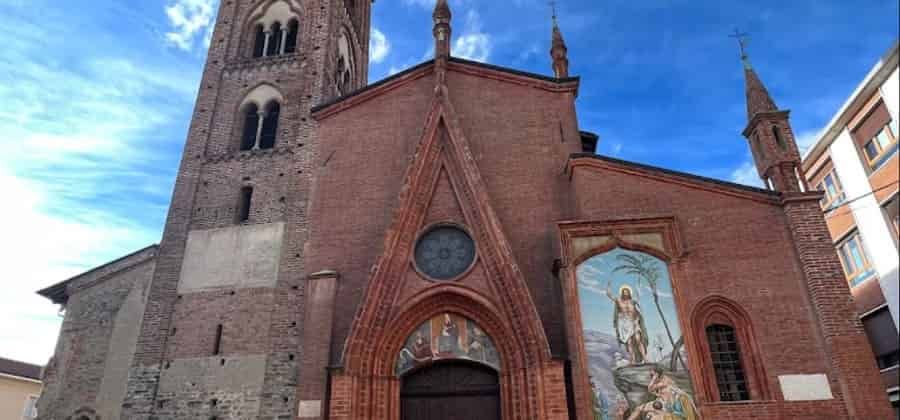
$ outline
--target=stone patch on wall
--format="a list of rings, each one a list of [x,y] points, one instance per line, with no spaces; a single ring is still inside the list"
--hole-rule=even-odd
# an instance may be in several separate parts
[[[277,281],[284,228],[284,223],[239,226],[191,232],[188,238],[178,291],[181,294],[220,288],[274,287]]]
[[[305,400],[299,402],[298,415],[299,418],[317,418],[321,416],[321,412],[322,400]]]
[[[805,375],[779,375],[778,378],[785,401],[806,401],[829,400],[834,398],[830,388],[827,376],[824,374],[809,374]]]
[[[266,355],[257,356],[196,358],[174,360],[162,371],[159,386],[157,414],[164,415],[169,413],[176,414],[181,418],[200,418],[196,416],[221,415],[227,418],[255,418],[260,408],[260,394],[263,384],[266,366]]]
[[[121,406],[125,397],[128,374],[135,351],[146,302],[147,293],[152,276],[148,275],[134,286],[123,303],[121,308],[116,315],[110,340],[108,355],[106,361],[103,378],[97,398],[97,404],[98,414],[105,418],[115,419],[120,417]],[[153,273],[151,268],[147,273]]]

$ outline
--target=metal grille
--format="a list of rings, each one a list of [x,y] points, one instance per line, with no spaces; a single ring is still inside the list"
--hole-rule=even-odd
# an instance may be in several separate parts
[[[707,327],[706,331],[717,382],[719,393],[720,401],[741,401],[750,399],[745,373],[741,362],[739,345],[736,338],[734,328],[723,325],[713,325]]]

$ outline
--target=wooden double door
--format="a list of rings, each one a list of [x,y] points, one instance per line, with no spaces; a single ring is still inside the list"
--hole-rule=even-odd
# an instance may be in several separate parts
[[[500,420],[500,394],[498,373],[491,368],[472,363],[456,361],[440,363],[415,371],[402,379],[401,396],[401,420]]]

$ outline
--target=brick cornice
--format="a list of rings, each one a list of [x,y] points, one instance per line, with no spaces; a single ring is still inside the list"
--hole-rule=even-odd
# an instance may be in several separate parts
[[[762,121],[776,121],[781,120],[781,121],[789,119],[790,110],[777,110],[779,111],[762,112],[755,114],[748,123],[742,133],[745,137],[749,137],[753,129]]]

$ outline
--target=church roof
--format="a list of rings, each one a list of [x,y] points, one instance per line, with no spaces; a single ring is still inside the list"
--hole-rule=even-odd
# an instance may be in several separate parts
[[[654,166],[590,153],[575,153],[570,156],[570,159],[591,158],[617,165],[626,166],[643,171],[654,172],[677,177],[691,182],[713,184],[720,187],[747,192],[762,194],[773,197],[777,197],[780,194],[776,191],[740,184],[722,180]]]
[[[403,78],[408,75],[433,65],[435,60],[431,59],[414,66],[361,88],[312,108],[312,113],[316,113],[337,104],[377,89],[392,82]],[[579,77],[556,78],[556,77],[545,75],[474,61],[451,56],[448,62],[453,63],[482,68],[508,74],[512,76],[524,77],[533,79],[544,82],[563,84],[580,81]]]
[[[40,380],[42,367],[37,365],[17,361],[0,357],[0,375],[6,375],[35,380]]]
[[[65,304],[69,297],[69,285],[79,280],[89,278],[96,275],[98,281],[109,277],[113,274],[126,270],[155,257],[159,246],[154,244],[97,267],[68,279],[38,291],[38,294],[50,300],[56,304]]]

